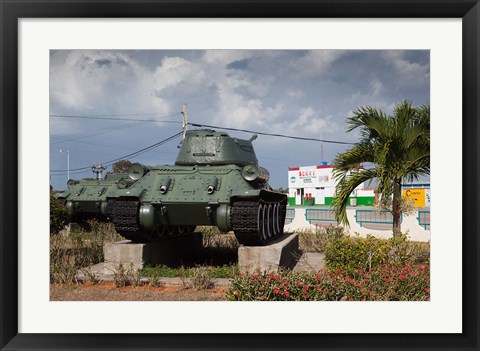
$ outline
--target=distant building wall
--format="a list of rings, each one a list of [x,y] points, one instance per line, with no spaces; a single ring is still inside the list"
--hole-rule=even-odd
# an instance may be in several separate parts
[[[296,205],[311,206],[315,205],[322,206],[331,206],[334,197],[336,186],[336,182],[333,177],[333,166],[325,162],[321,165],[300,167],[290,167],[288,171],[289,204],[292,206]],[[373,189],[364,189],[364,185],[361,183],[351,195],[348,204],[354,206],[373,206],[374,202],[374,194]]]
[[[359,233],[363,238],[368,234],[380,238],[388,238],[392,236],[392,230],[391,215],[385,211],[377,211],[371,208],[366,207],[360,208],[353,208],[347,208],[347,217],[351,227],[346,229],[351,234]],[[332,208],[306,207],[287,207],[287,219],[284,231],[312,230],[319,226],[338,225],[334,218]],[[402,216],[401,229],[403,233],[408,231],[409,239],[416,241],[430,241],[430,210],[427,208],[417,210],[414,214],[407,216]]]

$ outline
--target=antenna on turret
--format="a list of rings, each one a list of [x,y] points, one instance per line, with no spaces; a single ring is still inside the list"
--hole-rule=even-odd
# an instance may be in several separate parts
[[[183,109],[182,113],[183,117],[183,127],[182,125],[183,133],[183,139],[185,139],[186,134],[188,127],[188,106],[185,102],[183,105]]]

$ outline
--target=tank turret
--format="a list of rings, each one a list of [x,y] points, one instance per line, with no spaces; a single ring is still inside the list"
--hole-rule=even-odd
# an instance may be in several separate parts
[[[194,130],[192,131],[187,131],[185,139],[182,141],[179,153],[175,163],[177,165],[220,165],[233,164],[241,166],[251,163],[256,165],[258,162],[252,144],[252,140],[245,140],[229,137],[229,135],[223,132],[217,132],[213,130]]]

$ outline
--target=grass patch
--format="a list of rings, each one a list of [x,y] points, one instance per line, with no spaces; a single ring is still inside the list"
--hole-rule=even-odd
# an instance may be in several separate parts
[[[53,283],[72,283],[76,282],[76,275],[79,269],[104,261],[103,246],[108,243],[117,241],[122,239],[113,228],[113,224],[102,222],[95,220],[90,220],[86,222],[90,231],[80,230],[73,231],[66,235],[54,234],[50,234],[50,281]],[[98,278],[86,272],[89,279],[96,283]]]
[[[299,239],[299,249],[303,252],[323,252],[325,249],[329,241],[343,237],[346,235],[344,228],[339,226],[318,226],[313,230],[309,230],[297,231]]]
[[[224,233],[220,231],[217,227],[211,226],[199,226],[195,231],[202,232],[203,236],[203,248],[215,248],[232,249],[236,250],[240,245],[238,241],[233,233]]]
[[[215,266],[202,265],[198,265],[191,267],[186,267],[182,266],[178,267],[169,267],[165,265],[151,266],[147,266],[140,270],[140,274],[144,277],[156,276],[165,277],[174,277],[193,278],[199,267],[208,267],[209,271],[210,278],[232,278],[238,273],[238,269],[236,264],[229,264],[231,265]]]

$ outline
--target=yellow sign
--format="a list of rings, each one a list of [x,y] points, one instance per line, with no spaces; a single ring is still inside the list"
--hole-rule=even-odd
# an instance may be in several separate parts
[[[402,197],[405,199],[410,199],[415,207],[424,207],[426,206],[425,197],[425,189],[417,189],[411,188],[413,189],[403,189],[402,192]]]

